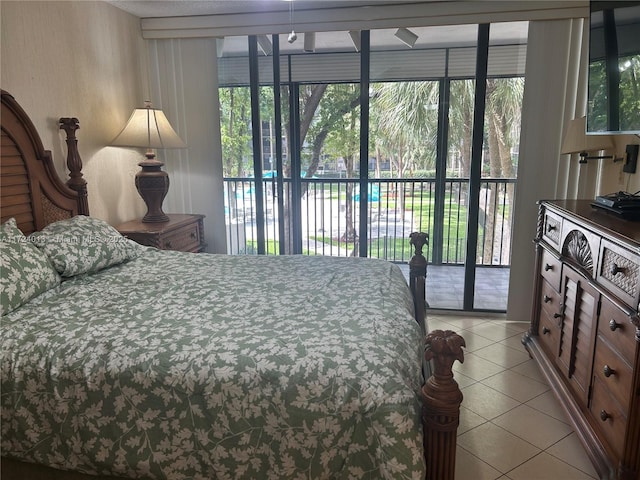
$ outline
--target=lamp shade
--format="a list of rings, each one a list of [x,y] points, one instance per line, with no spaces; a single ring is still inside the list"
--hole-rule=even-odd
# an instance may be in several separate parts
[[[135,109],[124,128],[110,144],[114,146],[154,148],[185,148],[186,145],[173,129],[163,112],[159,109],[149,107]]]
[[[570,121],[565,134],[560,153],[565,154],[589,152],[611,149],[613,145],[610,135],[586,135],[586,117],[583,116]]]

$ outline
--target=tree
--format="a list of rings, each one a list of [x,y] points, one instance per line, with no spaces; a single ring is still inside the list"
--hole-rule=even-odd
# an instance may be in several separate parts
[[[489,175],[493,178],[515,178],[514,167],[511,156],[511,150],[515,140],[514,135],[519,135],[519,127],[515,133],[512,126],[520,124],[520,109],[522,98],[524,81],[520,78],[509,78],[505,79],[487,79],[487,99],[485,112],[489,159]],[[504,225],[496,225],[494,220],[497,216],[495,211],[499,194],[496,183],[491,183],[487,195],[489,199],[485,213],[485,222],[484,227],[485,239],[483,251],[482,264],[492,264],[494,252],[492,250],[499,227]],[[511,207],[513,199],[513,185],[508,185],[505,191],[505,204]],[[508,208],[503,217],[508,226],[512,223],[510,221],[512,208]]]

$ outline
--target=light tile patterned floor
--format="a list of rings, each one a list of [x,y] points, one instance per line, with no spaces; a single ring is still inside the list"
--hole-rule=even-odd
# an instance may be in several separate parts
[[[530,358],[520,341],[529,324],[518,322],[508,322],[500,316],[480,317],[461,314],[438,314],[429,312],[428,317],[429,329],[452,329],[464,337],[467,345],[464,364],[455,363],[454,372],[464,396],[461,412],[456,461],[456,480],[584,480],[597,479],[597,475],[567,419],[534,362]]]

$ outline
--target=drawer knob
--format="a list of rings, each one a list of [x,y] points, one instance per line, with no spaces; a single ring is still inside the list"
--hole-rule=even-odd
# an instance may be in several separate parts
[[[611,415],[604,410],[601,410],[600,414],[600,418],[603,422],[612,417],[611,416]]]
[[[544,303],[548,303],[551,302],[552,299],[548,295],[544,295],[543,299]]]
[[[562,313],[554,313],[553,317],[556,319],[561,318],[563,317]]]
[[[613,319],[611,319],[609,323],[609,327],[611,331],[614,331],[622,326],[618,323]]]
[[[623,267],[621,267],[615,263],[614,263],[611,269],[611,274],[615,276],[616,275],[619,273],[623,273],[625,272],[625,268]]]
[[[549,334],[550,333],[550,329],[547,327],[543,327],[542,331],[543,335]]]
[[[196,238],[196,236],[195,232],[191,232],[190,235],[191,238],[194,239]]]
[[[606,378],[610,377],[610,376],[615,374],[615,370],[610,367],[607,365],[605,365],[603,369],[603,372]]]
[[[165,242],[165,248],[171,249],[172,247],[172,245],[170,241],[166,241],[168,242]]]
[[[553,270],[553,266],[549,264],[545,264],[544,269],[546,271]]]

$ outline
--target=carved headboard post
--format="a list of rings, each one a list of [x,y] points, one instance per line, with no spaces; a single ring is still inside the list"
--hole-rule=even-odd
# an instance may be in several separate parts
[[[83,178],[82,167],[82,161],[79,154],[77,146],[77,139],[75,134],[76,130],[80,128],[78,119],[74,117],[59,118],[60,128],[64,130],[67,136],[66,141],[68,149],[67,158],[67,166],[70,172],[68,181],[66,182],[69,187],[78,193],[78,202],[79,214],[89,215],[87,195],[87,181]]]

